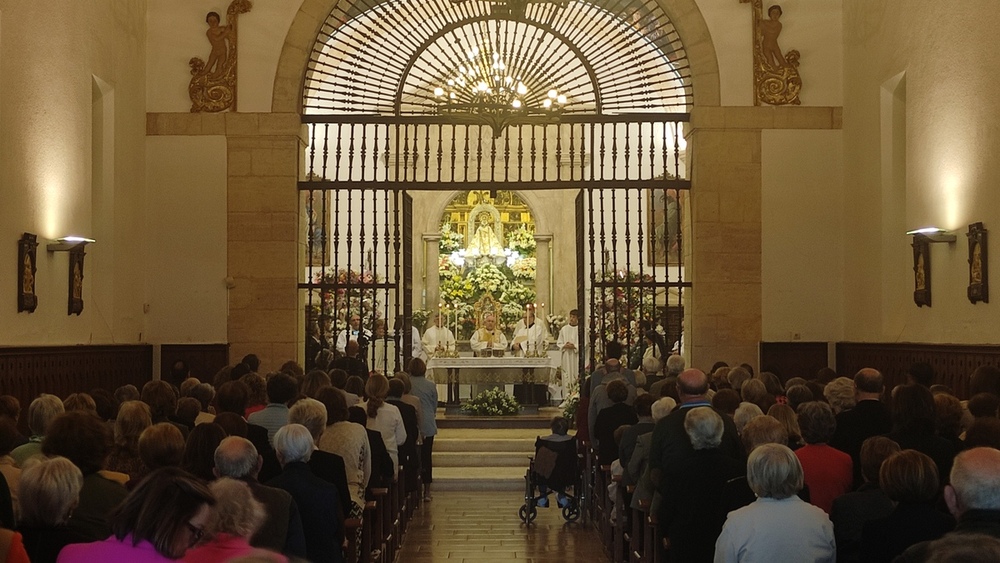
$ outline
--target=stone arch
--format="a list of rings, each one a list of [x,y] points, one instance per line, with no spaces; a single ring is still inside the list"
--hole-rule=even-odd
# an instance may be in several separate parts
[[[422,224],[414,224],[415,233],[434,233],[440,228],[441,217],[446,207],[455,195],[466,190],[449,190],[430,193],[426,193],[425,197],[430,197],[434,200],[426,202],[428,208],[433,211],[426,214]],[[515,190],[516,195],[524,201],[532,211],[535,223],[536,232],[540,234],[551,234],[551,225],[544,213],[539,213],[539,210],[545,208],[539,200],[535,192],[531,190]]]
[[[310,51],[327,16],[341,0],[303,0],[286,36],[278,63],[272,95],[272,113],[301,113],[302,93]],[[676,28],[689,59],[692,73],[692,85],[695,106],[720,106],[719,68],[713,42],[706,23],[695,0],[657,0]]]

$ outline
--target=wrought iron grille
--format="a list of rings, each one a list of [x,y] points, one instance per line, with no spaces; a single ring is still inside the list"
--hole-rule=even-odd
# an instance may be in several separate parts
[[[524,83],[529,91],[526,106],[538,102],[552,87],[567,95],[566,113],[614,113],[644,111],[689,111],[692,106],[691,76],[686,54],[675,28],[656,0],[617,0],[608,2],[503,0],[405,0],[390,3],[371,0],[337,4],[322,27],[308,62],[303,101],[304,113],[353,113],[395,115],[438,113],[439,101],[433,94],[434,87],[444,83],[453,72],[477,58],[499,53],[511,73]]]
[[[327,115],[306,117],[310,127],[306,158],[310,189],[397,187],[403,189],[481,189],[499,190],[607,187],[624,188],[647,188],[652,186],[681,189],[688,185],[679,179],[681,137],[688,114],[635,114],[615,116],[563,115],[557,122],[541,119],[516,120],[494,137],[491,126],[480,123],[458,123],[443,117],[412,117]]]
[[[298,286],[305,293],[307,336],[306,365],[312,367],[321,348],[339,346],[338,341],[350,338],[352,316],[360,319],[358,339],[369,368],[391,373],[404,369],[403,361],[411,355],[412,276],[408,275],[412,268],[412,199],[401,189],[360,189],[346,188],[335,190],[312,189],[309,182],[300,182],[300,188],[306,220],[305,278]]]

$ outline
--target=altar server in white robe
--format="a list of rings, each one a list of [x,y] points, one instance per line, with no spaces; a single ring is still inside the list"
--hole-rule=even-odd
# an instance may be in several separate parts
[[[442,313],[437,313],[435,320],[435,324],[425,331],[422,341],[422,348],[429,354],[433,354],[453,348],[455,344],[455,339],[454,335],[450,329],[444,325],[444,319]]]
[[[561,328],[557,340],[557,346],[560,352],[561,381],[554,376],[554,380],[550,385],[550,389],[553,399],[560,399],[564,398],[565,385],[579,378],[579,311],[574,309],[569,312],[568,323]]]
[[[470,347],[474,352],[479,353],[486,349],[506,349],[508,345],[507,340],[503,332],[496,328],[496,318],[491,314],[486,314],[483,319],[484,326],[476,330],[470,338]]]

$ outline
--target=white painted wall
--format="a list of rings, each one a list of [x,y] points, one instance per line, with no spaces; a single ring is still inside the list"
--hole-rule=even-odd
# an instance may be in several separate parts
[[[228,293],[224,281],[227,275],[227,249],[226,138],[221,136],[185,137],[167,137],[151,136],[146,139],[146,165],[149,193],[148,204],[145,213],[147,230],[146,249],[149,260],[146,281],[145,302],[148,306],[147,340],[158,343],[182,343],[227,342]]]
[[[843,139],[841,131],[764,130],[761,138],[762,290],[762,337],[764,341],[836,341],[844,338],[843,314],[844,286],[850,279],[843,269],[844,248],[840,233],[845,217],[843,191]]]
[[[141,248],[144,189],[143,142],[145,131],[145,1],[96,0],[84,3],[0,2],[0,173],[0,237],[12,252],[0,264],[0,286],[7,288],[0,311],[0,341],[4,344],[69,344],[137,342],[143,340],[142,282],[145,260]],[[66,253],[46,253],[45,241],[73,233],[94,236],[99,231],[98,243],[88,247],[84,275],[84,310],[82,316],[67,316],[68,260]],[[14,243],[24,231],[40,235],[36,281],[39,304],[35,314],[16,313]],[[104,151],[94,152],[94,123],[107,128],[99,138]]]
[[[845,293],[845,336],[851,340],[965,343],[997,343],[1000,313],[995,304],[971,304],[966,297],[968,278],[966,230],[969,223],[980,221],[994,231],[1000,222],[1000,167],[996,159],[1000,146],[995,130],[1000,117],[1000,100],[992,94],[1000,88],[1000,76],[996,72],[1000,56],[994,48],[995,31],[1000,24],[1000,11],[992,0],[970,0],[959,5],[922,2],[916,7],[907,2],[871,2],[867,0],[844,1],[845,81],[844,141],[845,175],[845,270],[851,277]],[[883,85],[905,71],[905,193],[903,198],[883,198],[883,188],[887,161],[883,161]],[[898,211],[899,201],[903,201],[905,229],[933,224],[958,232],[958,243],[932,246],[932,308],[918,308],[913,302],[912,256],[908,238],[900,231],[883,230],[883,220]],[[990,278],[998,279],[1000,262],[993,260],[989,267]]]

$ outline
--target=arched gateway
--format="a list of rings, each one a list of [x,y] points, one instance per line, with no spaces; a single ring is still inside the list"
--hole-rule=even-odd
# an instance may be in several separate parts
[[[410,338],[394,343],[388,335],[399,317],[398,334],[411,334],[411,322],[442,310],[461,326],[467,298],[453,281],[476,275],[466,264],[488,264],[510,278],[502,288],[513,288],[517,272],[525,289],[496,295],[514,310],[528,303],[548,303],[546,313],[558,318],[572,308],[581,310],[588,331],[581,331],[581,364],[592,362],[604,339],[639,340],[646,324],[663,326],[669,346],[682,338],[685,290],[692,287],[685,274],[689,192],[683,129],[693,105],[692,77],[684,48],[673,24],[656,0],[626,0],[615,2],[500,0],[404,0],[388,3],[362,1],[333,7],[310,52],[302,95],[302,119],[309,129],[299,190],[306,213],[306,267],[299,285],[306,308],[307,362],[317,341],[334,342],[356,316],[373,331],[367,353],[374,364],[394,371],[411,352]],[[551,232],[539,232],[516,211],[501,214],[497,205],[507,193],[530,193],[547,189],[535,214],[547,214]],[[442,204],[466,196],[484,222],[483,235],[471,232],[476,217],[441,215]],[[573,220],[560,222],[558,212],[572,209]],[[503,259],[482,259],[483,248]],[[476,253],[473,262],[458,250]],[[491,242],[469,242],[474,235]]]

